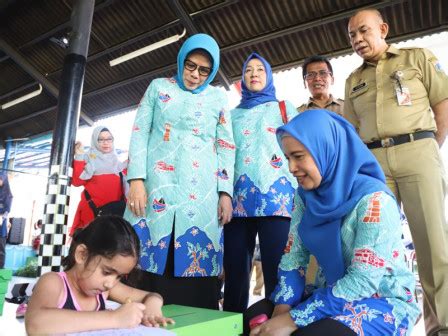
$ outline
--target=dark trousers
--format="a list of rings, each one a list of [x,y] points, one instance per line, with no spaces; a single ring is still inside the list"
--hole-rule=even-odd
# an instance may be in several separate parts
[[[290,223],[290,218],[271,216],[273,217],[263,217],[235,218],[229,223],[224,226],[224,268],[225,274],[224,311],[243,312],[247,309],[250,285],[250,276],[257,232],[259,239],[262,267],[265,286],[265,296],[268,298],[275,288],[277,281],[277,269],[287,241]]]
[[[149,272],[143,271],[129,279],[129,284],[135,284],[135,287],[146,291],[159,293],[164,298],[164,304],[175,304],[201,308],[215,309],[219,309],[219,284],[217,276],[209,277],[174,277],[174,239],[172,236],[169,248],[166,267],[163,275],[154,274]]]
[[[3,268],[4,268],[5,260],[6,256],[5,252],[6,248],[6,237],[0,237],[0,269]]]
[[[332,336],[356,336],[357,334],[349,328],[340,322],[337,321],[330,318],[326,318],[312,323],[305,327],[299,329],[291,334],[293,336],[315,336],[319,335]],[[243,315],[243,323],[244,335],[249,335],[250,331],[249,326],[249,321],[254,317],[261,314],[266,314],[270,318],[274,309],[274,304],[266,298],[257,302],[247,309],[247,310]]]

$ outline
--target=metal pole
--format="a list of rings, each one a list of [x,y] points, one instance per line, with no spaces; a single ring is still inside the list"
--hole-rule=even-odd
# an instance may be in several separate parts
[[[68,209],[70,197],[70,182],[72,171],[73,150],[79,118],[85,69],[95,2],[94,0],[77,0],[74,4],[71,20],[72,28],[68,52],[64,60],[58,106],[58,110],[52,145],[50,160],[50,173],[47,191],[47,197],[44,209],[44,217],[38,261],[38,271],[39,275],[52,271],[60,271],[67,231]]]
[[[5,146],[5,152],[2,167],[5,172],[8,168],[8,164],[11,151],[12,139],[11,137],[8,137]]]
[[[0,48],[3,52],[11,57],[13,61],[45,88],[47,92],[57,99],[59,99],[59,95],[60,93],[57,87],[49,80],[43,75],[28,61],[18,52],[7,43],[0,37]],[[88,115],[81,111],[81,116],[86,123],[91,126],[94,122]]]

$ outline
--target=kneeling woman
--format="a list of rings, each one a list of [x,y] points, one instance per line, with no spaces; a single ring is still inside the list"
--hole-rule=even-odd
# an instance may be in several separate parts
[[[277,137],[289,162],[289,169],[299,183],[287,246],[279,267],[278,284],[270,298],[249,308],[245,316],[246,320],[262,312],[272,314],[272,318],[251,330],[251,335],[338,335],[409,335],[419,313],[414,297],[414,276],[406,269],[401,238],[400,214],[396,201],[384,183],[385,179],[380,167],[371,153],[361,141],[352,126],[341,117],[324,109],[303,112],[286,125],[277,130]],[[315,255],[320,266],[320,287],[309,293],[305,293],[304,286],[306,269],[310,254]]]

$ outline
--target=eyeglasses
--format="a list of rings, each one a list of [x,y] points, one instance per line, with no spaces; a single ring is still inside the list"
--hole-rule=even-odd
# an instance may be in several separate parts
[[[304,75],[304,79],[308,80],[312,80],[316,78],[319,76],[322,78],[327,78],[328,76],[332,76],[332,73],[329,71],[323,70],[321,70],[317,72],[309,72]]]
[[[207,77],[211,72],[211,68],[197,65],[197,64],[187,59],[184,64],[185,69],[189,70],[190,71],[195,71],[198,67],[198,72],[200,76]]]
[[[98,143],[109,143],[113,142],[114,139],[112,138],[99,138],[98,141]]]

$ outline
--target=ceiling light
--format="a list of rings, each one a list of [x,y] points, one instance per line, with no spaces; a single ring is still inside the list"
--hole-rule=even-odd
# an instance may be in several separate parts
[[[121,63],[142,55],[146,53],[150,52],[154,50],[170,44],[176,42],[182,38],[186,34],[186,30],[185,27],[181,35],[175,35],[155,43],[142,48],[122,56],[117,58],[110,61],[110,66],[114,66]]]
[[[68,48],[69,44],[69,38],[64,35],[60,37],[52,37],[51,36],[50,41],[56,44],[60,47],[65,49]]]
[[[42,88],[41,84],[37,84],[39,85],[39,89],[23,96],[15,99],[5,104],[1,105],[2,110],[3,109],[6,109],[10,107],[15,105],[32,98],[38,95],[42,92]]]

